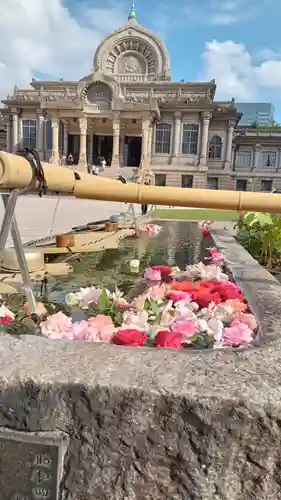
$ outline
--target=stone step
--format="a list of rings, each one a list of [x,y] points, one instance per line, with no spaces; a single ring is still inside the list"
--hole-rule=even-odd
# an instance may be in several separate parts
[[[115,179],[117,179],[120,175],[124,177],[127,181],[133,181],[134,178],[137,171],[137,168],[133,167],[123,167],[119,168],[115,167],[106,167],[104,171],[99,173],[100,176]]]

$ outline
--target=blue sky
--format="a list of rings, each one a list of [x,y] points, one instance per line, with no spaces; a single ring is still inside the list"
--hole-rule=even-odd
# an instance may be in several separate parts
[[[281,2],[274,0],[175,0],[135,0],[139,23],[159,35],[167,45],[171,60],[172,76],[174,80],[184,79],[188,81],[217,79],[217,99],[230,99],[234,96],[237,101],[248,101],[273,102],[276,108],[276,119],[281,121],[281,45],[280,38]],[[11,91],[14,85],[26,86],[32,77],[54,79],[62,77],[66,79],[79,79],[89,73],[95,49],[100,40],[112,30],[125,23],[130,5],[130,0],[14,0],[0,1],[1,31],[2,43],[0,49],[0,93]]]

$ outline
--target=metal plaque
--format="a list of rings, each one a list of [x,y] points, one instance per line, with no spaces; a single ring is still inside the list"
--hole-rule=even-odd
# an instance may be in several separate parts
[[[59,500],[59,486],[64,452],[63,439],[48,433],[41,434],[0,430],[0,494],[1,500]]]

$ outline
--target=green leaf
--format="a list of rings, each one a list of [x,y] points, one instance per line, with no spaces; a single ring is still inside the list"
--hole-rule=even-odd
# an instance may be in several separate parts
[[[109,308],[110,308],[110,302],[107,294],[105,289],[103,289],[100,295],[99,300],[100,309],[103,311]]]

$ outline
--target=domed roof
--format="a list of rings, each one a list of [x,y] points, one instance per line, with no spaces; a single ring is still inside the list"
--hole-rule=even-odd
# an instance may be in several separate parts
[[[170,67],[168,51],[162,40],[138,24],[134,0],[131,7],[127,23],[123,26],[109,34],[101,43],[97,49],[94,58],[93,71],[101,71],[105,74],[109,74],[120,81],[129,82],[153,81],[158,80],[170,80]]]

